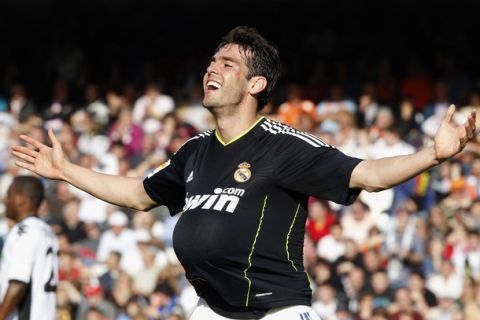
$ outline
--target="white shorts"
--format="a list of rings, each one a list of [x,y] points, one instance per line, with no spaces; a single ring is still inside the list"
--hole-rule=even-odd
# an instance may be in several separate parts
[[[297,305],[298,306],[293,306],[277,308],[272,309],[260,320],[320,320],[319,316],[315,313],[311,307],[307,306]],[[200,298],[198,303],[193,312],[189,320],[237,320],[219,315],[212,310],[205,301],[204,299]]]

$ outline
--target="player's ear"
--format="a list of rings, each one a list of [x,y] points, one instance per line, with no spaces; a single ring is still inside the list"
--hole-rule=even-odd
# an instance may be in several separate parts
[[[31,201],[28,198],[21,194],[16,194],[13,196],[15,205],[18,208],[24,208],[30,206]]]
[[[250,94],[254,95],[259,93],[265,89],[267,85],[267,80],[265,77],[261,76],[255,76],[251,78],[249,82],[249,90]]]
[[[32,202],[30,198],[24,196],[20,198],[19,201],[20,204],[30,207],[32,206]]]

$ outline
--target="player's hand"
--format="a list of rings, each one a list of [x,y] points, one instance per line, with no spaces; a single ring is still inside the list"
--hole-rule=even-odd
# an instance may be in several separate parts
[[[474,136],[475,131],[476,113],[473,111],[468,117],[467,121],[462,125],[458,126],[454,123],[453,118],[455,111],[455,107],[452,103],[448,109],[446,114],[434,138],[434,144],[435,156],[440,162],[452,157],[463,150],[468,141]]]
[[[48,129],[48,134],[49,138],[52,143],[52,148],[42,143],[37,140],[25,135],[20,135],[20,139],[24,141],[24,142],[31,147],[16,145],[12,146],[12,154],[20,160],[15,162],[17,166],[24,168],[37,174],[52,179],[62,179],[62,172],[67,162],[64,155],[60,142],[58,141],[53,133],[52,129]]]

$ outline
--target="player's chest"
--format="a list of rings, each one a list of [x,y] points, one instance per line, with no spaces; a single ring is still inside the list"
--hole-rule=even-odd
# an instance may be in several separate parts
[[[249,192],[255,192],[265,187],[272,182],[272,166],[270,154],[261,146],[253,144],[240,144],[229,148],[222,148],[217,145],[207,146],[199,150],[191,157],[187,161],[184,172],[185,185],[187,194],[191,195],[210,194],[221,196],[226,195],[247,196]]]

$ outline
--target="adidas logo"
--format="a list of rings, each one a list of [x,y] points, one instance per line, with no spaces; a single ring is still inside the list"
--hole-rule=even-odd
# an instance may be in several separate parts
[[[186,183],[187,183],[193,180],[193,171],[191,171],[186,181]]]

